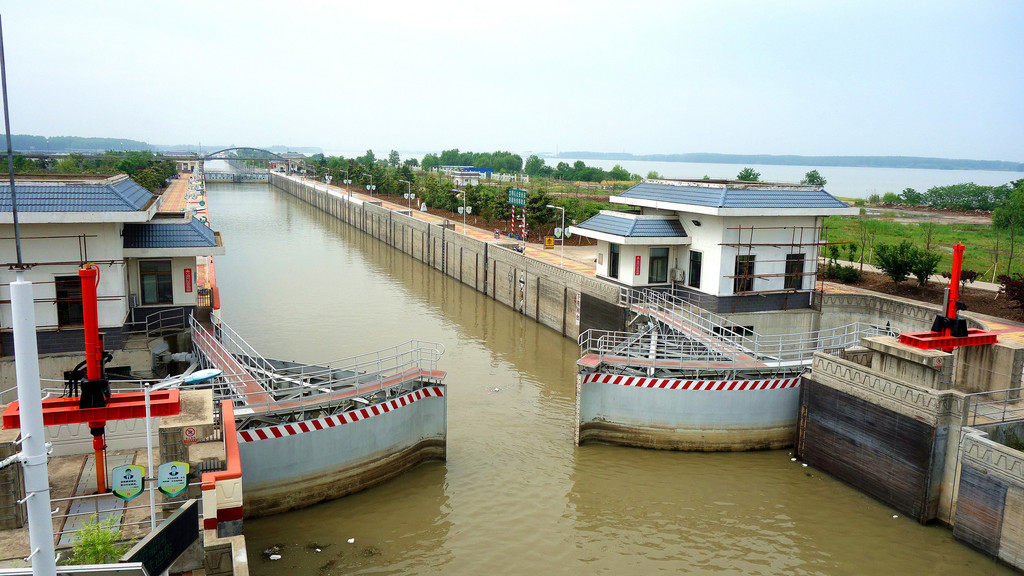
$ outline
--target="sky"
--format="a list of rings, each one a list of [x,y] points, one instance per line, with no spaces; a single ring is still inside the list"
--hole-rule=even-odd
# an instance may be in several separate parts
[[[939,1],[560,1],[306,1],[0,1],[12,132],[18,134],[118,137],[168,145],[186,144],[319,146],[326,151],[433,152],[454,148],[479,152],[505,150],[523,154],[586,151],[662,154],[708,152],[740,154],[893,155],[1024,161],[1024,3],[1016,0]]]

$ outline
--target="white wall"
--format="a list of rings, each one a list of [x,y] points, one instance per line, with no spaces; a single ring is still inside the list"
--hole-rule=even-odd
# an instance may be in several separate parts
[[[799,216],[784,219],[771,217],[723,218],[721,224],[721,243],[726,244],[751,243],[759,246],[743,247],[722,245],[719,263],[720,295],[733,295],[733,278],[724,277],[735,273],[735,258],[739,253],[756,255],[754,274],[779,274],[769,278],[754,278],[753,291],[784,290],[785,257],[791,253],[805,253],[804,271],[812,271],[817,254],[814,246],[790,246],[796,243],[808,244],[817,241],[813,229],[818,218],[811,216]],[[808,290],[814,287],[809,276],[803,278],[803,289]],[[736,230],[741,224],[745,230]],[[754,226],[752,237],[750,226]]]
[[[56,224],[20,224],[23,263],[27,264],[53,262],[72,262],[68,264],[35,266],[25,273],[25,279],[33,283],[37,327],[56,327],[58,322],[54,276],[77,276],[80,261],[95,262],[99,266],[100,278],[97,294],[101,299],[98,303],[98,319],[100,328],[120,326],[127,313],[127,302],[125,296],[125,272],[123,263],[106,264],[106,261],[123,261],[123,244],[120,223],[90,223],[71,226]],[[0,257],[3,263],[17,262],[13,225],[0,225],[0,234],[11,240],[0,243]],[[4,266],[0,268],[0,300],[11,300],[8,284],[15,279],[15,273]],[[0,304],[0,321],[4,327],[11,327],[11,310],[9,304]],[[83,239],[73,235],[87,236]]]
[[[173,297],[173,305],[178,306],[196,305],[198,292],[196,263],[198,258],[192,256],[186,257],[162,258],[148,258],[144,260],[171,260],[171,270]],[[141,292],[139,278],[139,259],[132,258],[128,262],[129,281],[130,293],[139,296],[137,301],[141,303]],[[185,286],[184,273],[185,269],[190,269],[192,281],[191,292],[185,292]],[[161,304],[160,306],[167,306],[171,304]]]

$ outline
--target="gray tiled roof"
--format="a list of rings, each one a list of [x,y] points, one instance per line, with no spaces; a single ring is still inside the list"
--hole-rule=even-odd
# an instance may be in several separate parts
[[[783,187],[767,187],[763,189],[751,189],[747,186],[740,188],[722,187],[679,186],[642,182],[621,193],[620,197],[720,208],[847,208],[847,205],[822,189],[813,190],[803,189],[787,189]]]
[[[132,212],[144,209],[153,198],[153,194],[129,178],[114,182],[26,183],[16,183],[18,212]],[[0,211],[11,212],[10,183],[0,183]]]
[[[216,242],[214,233],[208,226],[195,219],[182,223],[151,223],[141,224],[129,223],[124,225],[123,232],[123,248],[169,248],[192,247],[216,247]]]
[[[642,219],[632,218],[628,216],[605,213],[600,213],[578,225],[578,228],[624,237],[687,237],[686,233],[679,221],[675,219]]]

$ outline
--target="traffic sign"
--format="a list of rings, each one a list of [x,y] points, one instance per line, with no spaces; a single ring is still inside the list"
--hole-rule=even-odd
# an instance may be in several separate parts
[[[551,249],[553,250],[555,244],[554,239],[555,241],[555,236],[546,236],[544,239],[544,248],[547,249]]]
[[[112,470],[112,490],[114,495],[128,502],[139,495],[143,490],[145,470],[142,466],[136,465],[125,465],[117,467]]]
[[[161,464],[158,468],[158,489],[163,493],[170,497],[174,497],[184,492],[188,484],[187,477],[189,470],[189,464],[185,462],[180,462],[174,461]]]
[[[510,188],[508,191],[508,203],[514,206],[526,207],[527,191],[525,190]]]

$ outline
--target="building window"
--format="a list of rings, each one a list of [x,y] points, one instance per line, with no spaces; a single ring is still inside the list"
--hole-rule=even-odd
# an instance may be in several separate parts
[[[664,283],[668,281],[668,272],[669,252],[669,248],[650,248],[650,257],[648,283]]]
[[[700,288],[701,279],[702,257],[702,253],[700,252],[691,250],[689,253],[690,254],[689,267],[687,281],[688,286],[698,289]]]
[[[785,288],[798,290],[802,289],[802,285],[805,254],[788,254],[786,258],[785,271]]]
[[[72,326],[85,324],[82,304],[81,279],[77,276],[68,276],[66,277],[55,277],[57,315],[58,319],[58,326]]]
[[[173,295],[171,271],[171,260],[144,260],[139,262],[140,282],[142,297],[142,305],[165,304],[173,304]]]
[[[749,292],[753,290],[755,255],[737,255],[735,262],[733,293]]]
[[[619,255],[620,247],[616,244],[610,244],[608,272],[609,277],[614,278],[618,278],[619,264]]]

